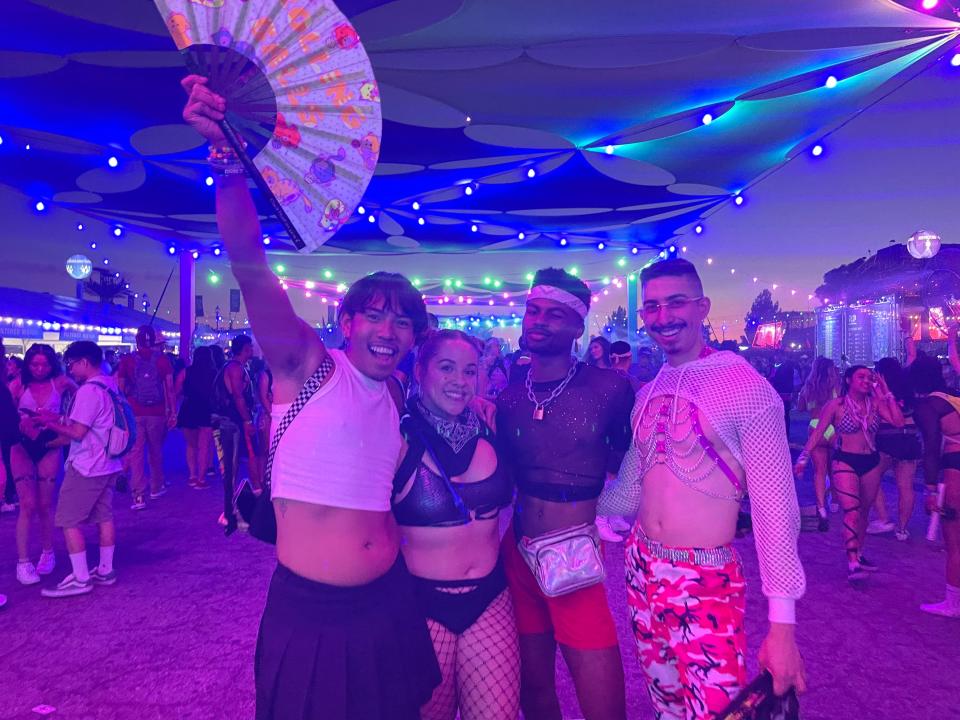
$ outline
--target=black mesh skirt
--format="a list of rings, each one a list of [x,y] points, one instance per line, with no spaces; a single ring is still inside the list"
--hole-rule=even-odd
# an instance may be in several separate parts
[[[400,557],[386,574],[365,586],[339,587],[307,580],[278,564],[271,583],[257,641],[255,668],[257,720],[419,720],[419,709],[442,679],[425,619],[414,595],[413,581]]]

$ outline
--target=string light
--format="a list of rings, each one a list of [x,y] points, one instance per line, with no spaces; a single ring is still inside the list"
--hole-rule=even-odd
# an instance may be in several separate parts
[[[268,247],[271,243],[271,239],[269,236],[265,235],[263,237],[263,244]]]
[[[744,198],[740,195],[737,195],[734,200],[736,206],[742,206],[744,202]]]
[[[169,245],[167,249],[168,254],[172,256],[176,253],[176,249],[174,245]]]
[[[199,253],[197,250],[193,250],[191,253],[193,260],[198,260],[199,258]]]
[[[525,234],[524,232],[520,232],[518,235],[518,239],[520,240],[524,240],[525,238]]]
[[[637,255],[639,253],[639,249],[637,247],[633,247],[632,249],[631,247],[631,252],[633,255]]]
[[[960,53],[957,53],[951,58],[950,63],[952,67],[960,67]]]
[[[370,223],[374,223],[376,220],[375,216],[371,214],[371,215],[368,216],[368,222]]]
[[[704,229],[702,224],[697,224],[694,229],[695,233],[699,235],[703,233]]]
[[[82,223],[78,223],[76,227],[76,228],[78,231],[82,231],[84,230],[84,226]]]
[[[90,243],[90,248],[94,250],[97,248],[97,243],[94,241]]]
[[[122,227],[118,226],[117,226],[113,228],[113,235],[118,238],[122,236],[124,231]]]
[[[418,211],[421,207],[419,202],[415,200],[412,204],[412,208],[414,211]]]
[[[282,264],[277,264],[275,267],[276,272],[282,274],[284,273],[286,269],[284,265]]]
[[[824,84],[826,88],[831,89],[835,88],[837,86],[838,82],[837,78],[831,74],[827,78]]]
[[[357,210],[358,214],[362,215],[366,213],[366,210],[364,206],[361,205],[357,207]]]
[[[713,121],[713,117],[711,113],[707,113],[702,116],[701,121],[703,125],[710,125]]]
[[[118,160],[115,156],[111,156],[110,158],[109,156],[107,163],[110,168],[116,168],[119,164]]]
[[[613,145],[607,145],[605,149],[606,154],[611,155],[613,154],[615,149]]]
[[[472,224],[471,227],[471,232],[475,233],[478,232],[478,227],[476,224]]]
[[[35,204],[35,208],[37,212],[41,213],[45,211],[46,209],[45,203],[42,201],[37,201]]]
[[[566,238],[561,238],[559,242],[560,246],[564,247],[567,246],[568,242]]]
[[[221,255],[222,251],[222,250],[219,246],[215,246],[213,249],[213,253],[214,255],[219,257]]]
[[[220,279],[216,273],[212,272],[208,276],[208,280],[209,284],[214,285],[218,284]]]
[[[821,144],[815,144],[811,150],[811,154],[815,157],[820,157],[823,153],[824,149]]]
[[[214,178],[211,176],[207,176],[204,181],[206,186],[209,186],[207,187],[213,186],[214,182]]]
[[[536,170],[533,168],[529,168],[527,172],[527,177],[533,179],[536,175]]]
[[[417,220],[419,226],[420,225],[421,226],[425,225],[425,220],[423,217],[419,217]]]

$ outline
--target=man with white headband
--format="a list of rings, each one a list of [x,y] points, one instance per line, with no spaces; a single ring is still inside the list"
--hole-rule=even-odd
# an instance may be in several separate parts
[[[555,658],[558,643],[572,676],[582,712],[587,720],[624,720],[625,712],[623,671],[616,633],[604,590],[602,556],[595,526],[597,500],[608,474],[617,471],[630,439],[629,418],[635,396],[628,381],[617,373],[589,366],[572,357],[573,343],[584,334],[591,296],[588,286],[563,270],[550,268],[538,271],[528,296],[522,334],[532,363],[515,371],[521,374],[497,399],[497,422],[500,457],[517,482],[518,496],[512,526],[503,539],[502,556],[516,612],[521,654],[521,704],[526,720],[561,720],[555,685]]]
[[[638,515],[626,550],[628,608],[657,720],[687,720],[716,717],[740,691],[746,681],[745,580],[738,556],[732,547],[741,499],[749,491],[763,593],[768,599],[770,630],[760,649],[760,666],[772,673],[776,695],[805,687],[803,664],[794,639],[795,603],[805,592],[805,576],[797,552],[799,513],[784,425],[783,404],[774,390],[745,360],[730,352],[715,352],[705,345],[702,326],[711,306],[693,264],[674,258],[650,266],[641,273],[642,315],[648,332],[667,358],[656,378],[639,391],[632,417],[633,440],[616,481],[605,490],[598,503],[603,514]]]

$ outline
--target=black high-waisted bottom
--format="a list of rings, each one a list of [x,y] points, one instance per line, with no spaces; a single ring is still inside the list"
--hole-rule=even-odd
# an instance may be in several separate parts
[[[833,460],[848,465],[858,476],[862,476],[868,473],[879,465],[880,461],[880,455],[876,451],[868,454],[847,452],[840,450],[836,450],[833,455]]]

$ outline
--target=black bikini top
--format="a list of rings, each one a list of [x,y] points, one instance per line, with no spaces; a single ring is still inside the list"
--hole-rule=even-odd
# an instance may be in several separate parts
[[[431,422],[424,418],[415,401],[411,401],[401,422],[401,430],[409,446],[394,479],[394,498],[405,488],[413,475],[412,487],[402,499],[393,503],[394,515],[399,525],[419,527],[443,527],[465,525],[475,519],[491,519],[497,516],[501,508],[509,506],[513,499],[513,488],[508,475],[503,470],[500,463],[489,477],[475,482],[454,482],[436,473],[423,462],[424,453],[429,454],[449,478],[463,474],[469,467],[479,442],[487,442],[495,449],[494,432],[468,410],[463,419],[477,423],[478,431],[457,452],[439,435]]]

